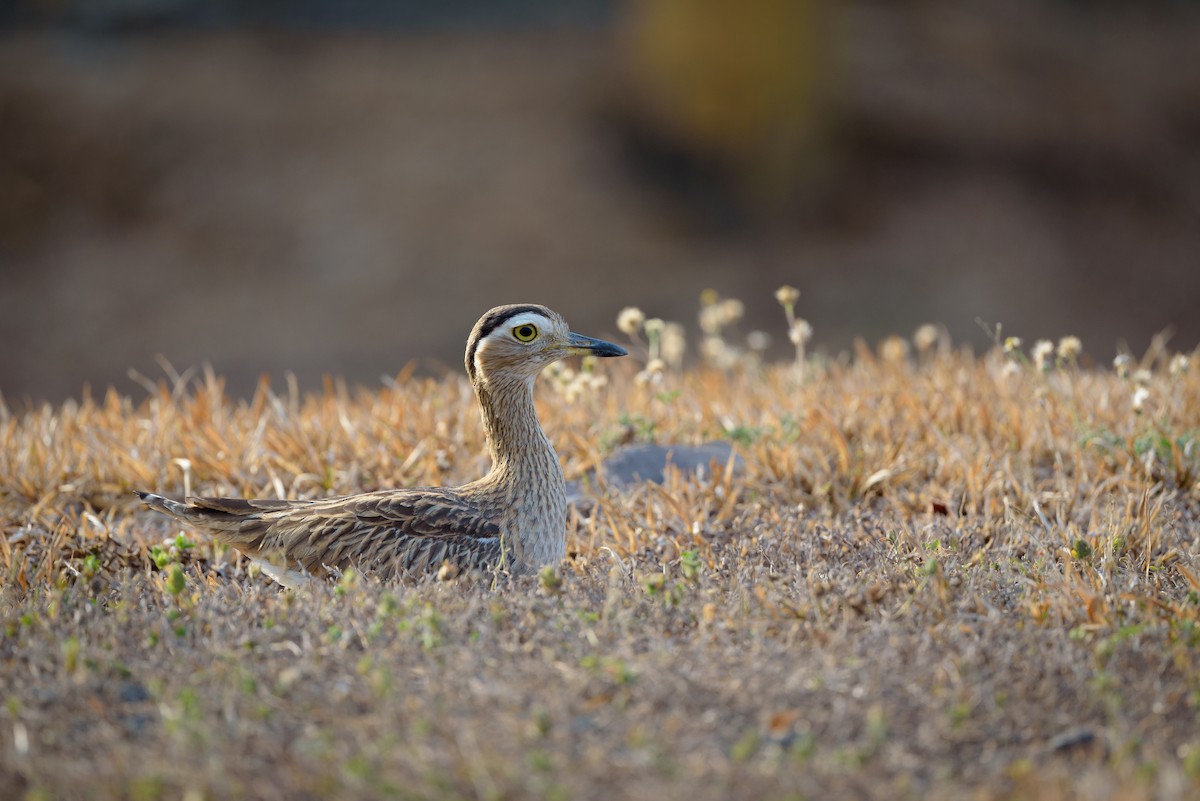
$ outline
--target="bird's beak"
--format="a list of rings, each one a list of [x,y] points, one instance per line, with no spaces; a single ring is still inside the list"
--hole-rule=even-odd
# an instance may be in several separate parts
[[[568,355],[589,355],[603,357],[614,357],[627,355],[627,351],[622,347],[606,341],[585,336],[571,331],[568,337],[566,351]]]

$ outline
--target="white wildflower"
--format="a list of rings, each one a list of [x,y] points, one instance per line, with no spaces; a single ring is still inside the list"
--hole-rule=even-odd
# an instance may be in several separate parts
[[[776,300],[786,309],[790,309],[798,300],[800,296],[800,291],[794,287],[789,285],[785,285],[778,288],[775,293]]]
[[[747,336],[747,346],[753,351],[760,353],[764,351],[770,346],[771,340],[771,336],[763,331],[758,330],[750,332]]]
[[[722,327],[734,324],[744,316],[744,305],[741,300],[733,299],[724,299],[716,307],[718,310]]]
[[[880,346],[880,354],[884,361],[895,364],[904,361],[908,354],[909,346],[906,340],[901,337],[893,335],[885,339]]]
[[[699,322],[701,330],[706,334],[710,336],[715,336],[719,334],[722,326],[723,316],[719,305],[714,304],[702,306],[699,315]]]
[[[789,338],[792,343],[798,347],[802,346],[811,339],[813,332],[812,326],[805,319],[797,319],[791,326],[789,332]]]
[[[913,342],[919,353],[924,353],[932,349],[937,343],[940,336],[937,326],[928,323],[920,326],[913,335]]]
[[[663,329],[660,344],[660,356],[675,369],[680,368],[686,351],[686,337],[683,326],[676,323],[667,323]]]
[[[1132,358],[1127,354],[1123,353],[1117,355],[1113,360],[1113,367],[1119,378],[1128,378],[1130,367],[1132,363]]]
[[[1132,404],[1134,411],[1140,413],[1145,403],[1148,399],[1150,395],[1149,389],[1144,386],[1139,386],[1134,392],[1132,396]]]
[[[661,382],[665,364],[662,359],[654,358],[649,361],[644,369],[637,374],[636,379],[638,384],[657,383]]]
[[[701,348],[702,353],[705,359],[711,363],[716,363],[722,359],[728,347],[724,341],[720,337],[704,337]]]
[[[1046,371],[1049,367],[1049,360],[1055,350],[1054,344],[1049,340],[1042,339],[1036,342],[1031,351],[1031,355],[1035,366],[1039,371]]]
[[[645,320],[645,315],[639,308],[630,306],[623,309],[619,314],[617,320],[617,327],[623,333],[629,336],[635,336],[640,330]]]
[[[727,343],[719,337],[710,336],[705,338],[701,347],[702,353],[706,361],[710,366],[723,370],[730,369],[736,365],[739,357],[738,350]]]
[[[1065,336],[1060,339],[1058,344],[1057,353],[1059,359],[1065,361],[1073,361],[1082,353],[1082,344],[1080,339],[1075,336]]]
[[[1190,370],[1191,358],[1189,355],[1180,353],[1175,355],[1171,360],[1169,366],[1169,372],[1172,377],[1179,378],[1186,374]]]

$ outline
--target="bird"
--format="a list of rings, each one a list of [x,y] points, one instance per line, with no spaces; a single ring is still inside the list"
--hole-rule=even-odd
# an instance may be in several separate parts
[[[506,570],[516,575],[532,573],[565,558],[567,507],[564,473],[554,449],[537,416],[533,396],[534,382],[545,366],[571,356],[620,357],[628,352],[616,344],[573,332],[560,314],[540,304],[512,304],[491,308],[475,324],[466,344],[465,367],[476,395],[492,465],[484,477],[460,486],[392,489],[318,500],[263,500],[210,497],[178,498],[136,490],[144,504],[233,547],[259,564],[264,573],[285,587],[296,587],[315,577],[351,569],[389,579],[474,570]]]

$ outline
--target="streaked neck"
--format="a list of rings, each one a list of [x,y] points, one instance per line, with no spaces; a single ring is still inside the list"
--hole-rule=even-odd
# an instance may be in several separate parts
[[[539,422],[533,398],[533,380],[516,380],[500,382],[478,382],[475,387],[481,408],[484,429],[493,463],[491,477],[510,476],[514,478],[533,472],[541,473],[546,470],[548,457],[557,467],[557,457]]]

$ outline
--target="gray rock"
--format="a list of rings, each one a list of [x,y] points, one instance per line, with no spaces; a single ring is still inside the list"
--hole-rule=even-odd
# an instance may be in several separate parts
[[[664,483],[667,466],[671,465],[686,475],[708,474],[714,459],[718,469],[723,469],[733,452],[731,443],[723,441],[711,441],[698,446],[680,445],[663,445],[642,443],[620,447],[600,466],[604,481],[614,488],[622,489],[648,482],[659,484]],[[594,473],[590,473],[582,482],[568,482],[567,495],[569,503],[577,503],[584,499],[583,487],[594,479]],[[744,461],[741,456],[734,455],[734,473],[744,471]]]

